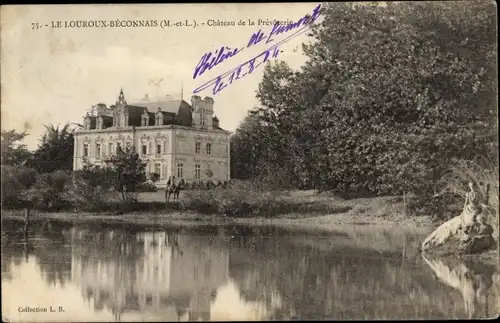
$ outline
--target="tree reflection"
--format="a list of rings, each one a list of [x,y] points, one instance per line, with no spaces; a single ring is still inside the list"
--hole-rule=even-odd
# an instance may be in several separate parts
[[[70,230],[68,226],[49,222],[44,222],[32,232],[32,253],[37,260],[40,270],[46,281],[50,285],[60,284],[64,286],[70,280],[71,266]]]
[[[448,257],[440,258],[436,258],[429,256],[421,255],[427,264],[434,272],[439,281],[459,292],[463,299],[465,309],[468,318],[490,318],[499,314],[500,294],[499,275],[495,266],[478,261],[457,259]]]
[[[3,223],[2,232],[2,272],[9,277],[8,273],[13,263],[18,265],[27,260],[30,255],[34,256],[39,267],[40,272],[47,284],[52,285],[60,284],[64,285],[70,280],[71,264],[71,250],[69,246],[70,239],[68,226],[62,224],[47,222],[33,222],[26,226],[22,222],[16,221]]]
[[[8,224],[2,225],[1,246],[1,263],[2,279],[9,280],[9,282],[12,278],[12,271],[13,265],[18,266],[22,263],[25,258],[27,254],[27,247],[23,232],[16,230],[18,229],[14,226]]]
[[[335,245],[335,238],[328,239],[300,236],[288,239],[284,238],[251,239],[245,238],[245,242],[238,241],[234,243],[230,261],[230,274],[248,301],[263,301],[270,310],[269,319],[369,319],[434,318],[465,317],[467,309],[462,306],[459,295],[451,295],[446,288],[429,280],[429,275],[417,258],[409,260],[406,255],[402,253],[403,247],[413,253],[416,245],[410,245],[406,240],[400,247],[382,252],[363,248],[349,247],[347,243],[340,247]],[[331,243],[330,249],[325,247],[325,242]],[[310,240],[307,244],[303,243],[304,238]],[[486,316],[486,312],[481,312],[479,316]],[[313,247],[320,244],[321,248]]]

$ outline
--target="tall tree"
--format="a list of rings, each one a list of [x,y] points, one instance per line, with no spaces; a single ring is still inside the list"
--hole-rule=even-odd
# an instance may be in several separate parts
[[[39,173],[45,173],[52,172],[56,170],[72,170],[73,166],[74,133],[74,131],[70,128],[70,124],[66,124],[61,128],[51,125],[45,126],[46,130],[40,141],[39,146],[35,152],[31,164]]]
[[[231,159],[231,178],[244,179],[254,178],[260,174],[260,160],[267,162],[267,158],[264,158],[265,150],[263,146],[266,140],[260,136],[264,135],[258,119],[254,114],[249,113],[241,123],[239,127],[230,139]]]
[[[31,153],[27,149],[26,145],[20,143],[28,134],[25,132],[19,133],[14,130],[7,131],[3,130],[1,132],[1,165],[18,166],[25,165],[31,157]]]
[[[261,114],[268,127],[275,128],[277,136],[274,140],[286,144],[280,154],[282,162],[293,163],[296,174],[306,173],[316,187],[374,194],[398,193],[408,190],[424,191],[436,186],[439,180],[457,160],[475,158],[488,152],[488,144],[495,140],[496,92],[496,15],[495,5],[490,2],[479,1],[475,2],[436,2],[369,4],[331,3],[323,5],[323,21],[311,29],[312,43],[303,47],[309,59],[299,72],[293,73],[280,63],[267,66],[257,94],[264,107]]]
[[[112,157],[110,165],[112,171],[113,181],[116,191],[120,193],[122,196],[123,201],[132,201],[136,199],[136,195],[140,187],[147,181],[146,168],[146,164],[141,161],[139,154],[137,154],[133,148],[127,148],[125,150],[121,148],[118,149],[117,154]]]

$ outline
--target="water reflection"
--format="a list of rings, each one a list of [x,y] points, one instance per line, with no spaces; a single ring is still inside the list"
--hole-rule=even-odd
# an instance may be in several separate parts
[[[490,317],[497,315],[500,302],[500,277],[495,267],[489,264],[471,260],[465,260],[453,258],[430,258],[429,256],[423,255],[424,260],[434,272],[438,280],[458,291],[462,296],[466,313],[469,318]]]
[[[73,281],[80,285],[86,298],[93,300],[96,310],[109,309],[120,319],[120,314],[129,311],[135,311],[155,313],[160,312],[171,319],[179,320],[187,312],[189,320],[210,320],[210,303],[215,299],[218,288],[228,281],[228,255],[226,251],[216,248],[207,237],[181,236],[164,232],[145,232],[134,234],[112,231],[96,233],[89,231],[74,229],[73,238],[72,267],[71,271]]]
[[[339,319],[405,319],[493,317],[498,296],[495,291],[496,268],[465,264],[451,264],[441,260],[422,259],[416,248],[423,237],[406,233],[364,229],[338,233],[292,233],[282,229],[266,227],[201,227],[194,229],[171,228],[167,230],[113,226],[98,228],[90,226],[49,223],[32,224],[26,237],[17,223],[5,223],[2,232],[2,294],[23,293],[2,303],[3,311],[10,320],[36,320],[133,321]],[[17,306],[65,305],[65,314],[18,313]]]

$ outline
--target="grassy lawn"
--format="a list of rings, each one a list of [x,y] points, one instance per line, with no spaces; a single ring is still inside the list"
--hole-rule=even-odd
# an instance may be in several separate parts
[[[299,225],[313,228],[334,229],[343,224],[353,224],[370,225],[409,224],[421,227],[433,223],[426,217],[408,217],[404,215],[404,209],[401,197],[384,197],[345,199],[328,193],[317,194],[312,190],[303,191],[297,190],[272,193],[274,197],[268,198],[269,192],[254,192],[250,190],[237,188],[216,192],[212,190],[197,191],[182,191],[180,197],[180,203],[171,202],[165,205],[164,191],[139,193],[139,202],[131,207],[121,208],[98,212],[76,212],[71,210],[51,212],[46,212],[33,210],[32,215],[38,214],[37,217],[47,217],[70,220],[87,218],[95,220],[99,218],[104,221],[138,222],[179,221],[206,221],[210,223],[220,222],[224,223],[228,221],[266,225],[271,224],[282,224],[288,226]],[[23,210],[11,210],[8,217],[23,219]],[[251,205],[241,212],[243,204]]]
[[[342,216],[347,216],[360,219],[367,218],[392,219],[404,217],[404,208],[401,197],[385,197],[365,198],[345,199],[325,193],[318,194],[313,190],[296,190],[283,192],[279,197],[282,202],[283,208],[281,213],[290,219],[297,218],[305,218],[336,215]],[[139,201],[147,203],[153,202],[158,203],[164,203],[165,199],[164,191],[139,193]],[[180,202],[188,201],[187,192],[183,191],[180,195]]]
[[[307,230],[345,231],[360,225],[369,230],[377,230],[381,228],[398,228],[402,226],[411,228],[424,229],[433,223],[426,217],[404,217],[403,212],[403,204],[400,197],[387,197],[344,199],[328,194],[317,194],[313,191],[302,191],[280,192],[279,201],[271,203],[271,212],[267,212],[267,204],[259,209],[264,213],[239,213],[234,216],[226,215],[226,211],[211,211],[202,206],[195,209],[187,191],[181,192],[181,203],[173,203],[165,204],[164,191],[139,193],[139,202],[134,208],[120,212],[76,212],[71,210],[59,212],[46,212],[33,210],[31,217],[35,219],[55,219],[61,221],[102,223],[123,223],[151,225],[225,225],[229,223],[266,226],[270,225],[281,226],[285,228]],[[23,210],[11,210],[2,213],[2,218],[23,220]],[[244,198],[248,195],[244,190],[241,196],[232,191],[227,193],[233,196],[233,202],[227,208],[239,207],[239,200]],[[219,200],[227,198],[227,195],[217,193],[210,203],[214,204],[223,203]],[[260,203],[252,200],[254,198],[261,198],[258,194],[250,198],[249,203]],[[210,194],[207,190],[203,194]]]
[[[139,201],[144,202],[165,202],[165,195],[164,190],[160,190],[156,192],[147,192],[139,193],[138,196]],[[181,195],[182,197],[182,192]]]

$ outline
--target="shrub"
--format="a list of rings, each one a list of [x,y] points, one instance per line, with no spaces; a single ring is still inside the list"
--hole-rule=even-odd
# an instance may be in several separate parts
[[[116,207],[115,200],[120,196],[122,200],[119,207],[126,206],[137,203],[138,192],[145,188],[152,189],[150,185],[147,185],[147,176],[145,170],[145,164],[140,160],[139,156],[134,149],[126,148],[125,150],[119,149],[116,155],[112,157],[111,162],[109,166],[101,167],[87,163],[84,165],[83,169],[76,171],[72,181],[71,189],[68,191],[69,198],[75,207],[80,210],[91,211],[99,211],[108,210]],[[157,178],[153,174],[152,179]]]
[[[437,182],[437,187],[441,188],[441,191],[436,191],[429,189],[418,195],[410,201],[408,206],[412,213],[419,214],[425,213],[434,216],[435,221],[444,221],[458,215],[462,212],[464,202],[466,194],[469,190],[468,183],[471,182],[475,185],[478,193],[482,199],[486,199],[486,189],[489,184],[488,202],[484,210],[495,230],[498,230],[498,216],[496,210],[498,210],[498,168],[494,165],[486,163],[480,163],[472,161],[459,161],[441,181]]]
[[[149,173],[148,176],[148,180],[154,183],[158,181],[159,179],[160,181],[160,174],[156,173]]]
[[[281,198],[279,192],[263,190],[254,183],[248,182],[236,182],[231,184],[230,188],[225,189],[221,187],[217,187],[208,190],[204,189],[195,189],[186,191],[185,196],[187,197],[184,203],[186,203],[185,208],[192,209],[203,213],[210,214],[217,213],[229,216],[258,215],[268,216],[277,213],[282,204]]]
[[[117,199],[117,194],[114,190],[113,179],[114,174],[110,168],[101,168],[97,166],[87,165],[82,169],[74,172],[73,177],[66,194],[68,200],[72,202],[73,206],[78,210],[87,211],[99,211],[108,210],[113,202]]]
[[[450,175],[446,179],[447,184],[446,188],[450,193],[460,197],[462,204],[464,201],[465,195],[468,191],[468,183],[471,182],[475,185],[481,198],[486,201],[483,210],[487,216],[489,222],[493,227],[497,236],[498,234],[498,225],[499,221],[498,217],[499,199],[498,164],[496,164],[485,162],[481,163],[469,161],[462,161],[455,167]],[[487,188],[489,185],[489,190],[487,193]]]
[[[412,197],[408,199],[407,209],[410,215],[429,215],[433,217],[434,221],[440,221],[447,220],[459,214],[462,210],[464,200],[459,196],[446,191],[442,192],[441,194],[437,194],[429,189],[417,195],[413,194]]]
[[[42,209],[59,209],[68,205],[67,201],[65,199],[65,193],[67,186],[70,182],[71,177],[69,171],[62,171],[58,170],[50,173],[37,174],[36,181],[25,193],[25,197],[35,208]]]
[[[450,175],[445,179],[447,183],[446,187],[448,191],[465,199],[465,195],[469,191],[468,184],[470,181],[474,184],[478,191],[478,192],[483,199],[488,199],[487,203],[490,209],[497,210],[499,205],[498,200],[499,189],[498,185],[498,169],[493,165],[483,166],[475,162],[467,161],[462,161],[455,167]],[[487,198],[486,196],[486,189],[489,184],[489,193]]]
[[[154,184],[155,183],[147,182],[142,184],[141,185],[139,188],[139,192],[157,192],[158,189],[157,188]]]
[[[1,193],[2,207],[24,207],[28,202],[25,198],[25,191],[31,187],[36,182],[36,171],[33,169],[21,166],[13,166],[1,165]]]

